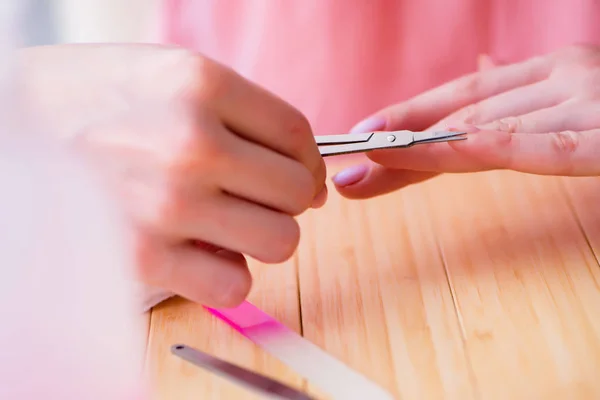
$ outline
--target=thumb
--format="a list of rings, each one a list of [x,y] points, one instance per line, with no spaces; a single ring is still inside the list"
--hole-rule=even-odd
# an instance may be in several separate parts
[[[351,166],[334,175],[333,181],[339,193],[343,196],[350,199],[365,199],[387,194],[404,187],[425,181],[439,174],[432,172],[388,168],[370,161],[368,161],[363,164]]]

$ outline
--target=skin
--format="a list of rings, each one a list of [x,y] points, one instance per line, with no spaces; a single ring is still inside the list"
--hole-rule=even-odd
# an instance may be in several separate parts
[[[28,49],[22,52],[23,100],[35,114],[35,125],[77,150],[110,188],[132,234],[137,271],[143,282],[167,289],[195,301],[214,306],[232,306],[244,300],[251,282],[243,253],[267,262],[281,262],[289,257],[298,243],[298,227],[293,217],[326,201],[325,169],[308,124],[298,111],[213,61],[179,49],[151,46],[85,46]],[[9,362],[3,364],[4,392],[49,398],[145,398],[144,387],[136,379],[140,353],[134,353],[130,310],[125,307],[131,293],[125,279],[116,279],[129,258],[116,218],[76,173],[52,159],[22,163],[23,158],[4,147],[20,170],[18,181],[10,168],[0,175],[7,194],[4,219],[11,233],[0,245],[12,268],[2,282],[6,313],[16,316],[0,338],[10,351],[17,337],[29,345],[6,353]],[[517,64],[496,67],[485,60],[482,70],[377,113],[386,129],[424,129],[450,126],[471,131],[468,141],[370,153],[366,173],[353,184],[336,187],[347,198],[364,198],[386,193],[443,173],[508,169],[539,174],[600,175],[600,93],[600,54],[597,48],[574,47]],[[25,381],[17,378],[30,368],[32,358],[43,374]],[[50,191],[48,175],[60,176],[71,183]],[[52,233],[33,242],[27,226]],[[14,293],[30,293],[15,304]],[[38,198],[44,196],[44,207],[36,207]],[[66,223],[54,228],[54,217],[58,219]],[[77,287],[77,302],[69,293]],[[73,253],[71,244],[77,241],[78,252]],[[47,346],[67,341],[69,346]],[[43,330],[43,340],[33,340]],[[48,257],[27,257],[46,253]]]
[[[326,201],[325,166],[319,154],[308,122],[297,110],[223,66],[196,53],[171,47],[139,45],[73,45],[23,50],[24,101],[36,114],[35,121],[50,135],[56,136],[85,156],[115,195],[134,235],[137,275],[150,288],[160,288],[212,307],[230,307],[241,303],[250,290],[251,282],[245,255],[270,264],[288,260],[299,242],[299,229],[294,217]],[[537,174],[600,175],[600,165],[594,155],[600,151],[600,49],[588,46],[575,46],[515,64],[498,66],[482,58],[480,71],[453,81],[374,114],[382,130],[452,128],[470,131],[467,141],[417,146],[409,149],[368,152],[369,163],[353,171],[354,179],[341,184],[339,175],[333,178],[339,192],[350,199],[370,198],[449,172],[471,172],[495,169],[510,169]]]
[[[385,108],[371,116],[380,123],[379,130],[394,130],[452,129],[469,131],[468,140],[455,142],[416,146],[408,149],[374,151],[368,154],[369,163],[353,167],[333,179],[337,189],[346,198],[362,199],[385,194],[409,185],[430,179],[442,173],[460,173],[499,169],[506,169],[543,175],[584,176],[600,176],[600,163],[597,156],[600,152],[600,48],[592,46],[573,46],[515,64],[496,66],[487,58],[480,60],[480,71],[460,78],[426,92],[405,102]]]
[[[70,45],[26,49],[21,54],[25,86],[24,93],[26,103],[35,113],[39,126],[77,150],[93,167],[113,193],[130,225],[136,249],[136,271],[142,282],[152,287],[162,288],[196,302],[215,307],[232,307],[243,301],[252,286],[245,255],[267,263],[279,263],[288,259],[298,246],[300,231],[294,217],[313,207],[319,207],[326,200],[325,165],[319,153],[309,124],[302,114],[280,99],[244,79],[233,71],[201,55],[177,48],[141,45]]]

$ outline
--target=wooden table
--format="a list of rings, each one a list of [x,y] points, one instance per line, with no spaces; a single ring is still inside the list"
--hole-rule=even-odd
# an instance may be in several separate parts
[[[303,236],[298,251],[290,261],[274,267],[252,263],[256,283],[249,300],[336,357],[391,391],[398,399],[600,399],[600,178],[555,178],[496,171],[469,175],[449,175],[382,197],[366,201],[347,201],[332,190],[326,208],[309,212],[300,218]],[[151,314],[147,358],[147,367],[159,400],[255,399],[247,391],[170,355],[169,346],[180,341],[319,395],[318,390],[197,305],[175,298],[155,308]]]

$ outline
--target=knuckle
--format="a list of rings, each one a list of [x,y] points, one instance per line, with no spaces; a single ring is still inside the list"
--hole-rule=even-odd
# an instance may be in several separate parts
[[[264,260],[263,261],[270,263],[280,263],[289,259],[295,252],[300,240],[300,228],[296,220],[290,216],[285,216],[279,224],[278,228],[270,242],[269,249]]]
[[[460,110],[457,114],[452,120],[456,122],[462,122],[468,124],[475,124],[479,122],[480,108],[479,104],[475,103],[467,106]]]
[[[224,138],[208,130],[204,130],[193,127],[180,130],[178,134],[171,139],[169,145],[166,150],[165,163],[165,168],[169,176],[174,179],[178,180],[188,176],[195,171],[216,171],[225,161],[229,156],[230,151],[227,146]]]
[[[290,133],[295,136],[312,135],[312,129],[307,117],[300,112],[294,109],[290,114],[288,118],[287,124],[287,128]]]
[[[203,132],[204,133],[199,134],[194,146],[190,146],[195,155],[199,168],[205,170],[216,171],[229,158],[230,151],[225,140],[217,135]]]
[[[580,133],[573,131],[563,131],[557,132],[550,133],[552,139],[552,143],[554,148],[558,153],[563,154],[569,154],[575,152],[579,148],[580,144]]]
[[[465,77],[457,81],[456,91],[457,95],[462,98],[471,99],[477,96],[477,94],[481,92],[481,88],[482,82],[481,73],[477,73]]]
[[[410,119],[411,116],[418,112],[415,107],[410,101],[406,101],[406,102],[388,107],[377,113],[378,115],[383,121],[384,130],[392,130],[406,126],[406,122]]]
[[[512,117],[508,118],[505,118],[497,121],[492,124],[492,129],[503,132],[511,133],[515,133],[520,131],[522,127],[522,120],[518,117]]]

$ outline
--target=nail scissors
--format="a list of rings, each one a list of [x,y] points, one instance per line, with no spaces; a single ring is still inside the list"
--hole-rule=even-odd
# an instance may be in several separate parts
[[[265,399],[292,400],[316,400],[307,395],[289,386],[265,376],[251,371],[221,359],[219,359],[189,346],[182,344],[176,344],[171,347],[171,353],[197,366],[227,378],[246,388],[261,394]]]
[[[443,131],[428,131],[416,132],[405,130],[400,131],[382,131],[354,134],[330,135],[315,136],[317,144],[323,157],[329,156],[371,151],[377,149],[403,148],[412,146],[416,144],[421,144],[453,141],[466,139],[465,132]]]

